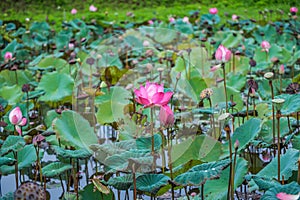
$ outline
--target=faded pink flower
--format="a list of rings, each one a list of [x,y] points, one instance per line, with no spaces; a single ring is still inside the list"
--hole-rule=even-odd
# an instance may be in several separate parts
[[[234,14],[232,16],[232,21],[237,21],[238,20],[238,16]]]
[[[283,75],[285,71],[285,68],[283,64],[281,66],[280,64],[279,70],[279,74]]]
[[[269,50],[271,47],[270,43],[267,41],[262,41],[261,46],[263,50],[264,51],[269,52]]]
[[[94,12],[98,11],[97,10],[97,8],[93,5],[92,4],[89,8],[89,11]]]
[[[70,50],[74,49],[74,43],[69,43],[68,45],[69,49],[72,49]]]
[[[209,11],[209,13],[214,15],[218,13],[218,12],[217,8],[210,8]]]
[[[4,56],[4,59],[7,61],[11,59],[12,59],[13,54],[10,52],[6,52]]]
[[[221,64],[213,66],[210,68],[210,72],[213,72],[221,68]]]
[[[145,40],[144,39],[143,45],[144,47],[148,47],[150,45],[149,41]]]
[[[155,23],[151,20],[149,20],[148,23],[149,25],[153,25]]]
[[[296,194],[297,195],[287,194],[283,192],[279,192],[281,193],[276,194],[276,197],[280,200],[298,200],[300,196],[300,193]]]
[[[174,116],[173,112],[168,105],[164,105],[163,107],[162,105],[159,113],[159,117],[160,123],[164,126],[169,127],[167,126],[172,126],[174,123]]]
[[[35,146],[40,144],[44,139],[45,141],[45,137],[43,135],[39,134],[34,137],[33,138],[32,142]]]
[[[198,194],[196,192],[192,192],[190,195],[193,197],[194,197]]]
[[[170,17],[169,20],[170,23],[174,23],[175,22],[175,18],[174,17]]]
[[[227,48],[222,45],[220,45],[216,51],[215,56],[216,60],[223,62],[228,62],[230,60],[231,56],[231,51],[227,49]]]
[[[140,88],[141,89],[135,89],[134,92],[136,96],[136,101],[146,107],[150,107],[155,105],[158,106],[163,106],[167,104],[170,100],[173,94],[173,92],[164,92],[164,86],[157,83],[152,83],[147,81],[145,87],[141,85]]]
[[[186,16],[181,20],[185,23],[189,23],[189,18]]]
[[[78,11],[74,8],[71,10],[71,14],[75,15],[77,12]]]
[[[296,7],[291,7],[290,10],[291,13],[297,13],[298,12],[298,8]]]
[[[25,117],[24,118],[20,109],[20,107],[18,107],[14,108],[10,113],[9,116],[9,120],[12,125],[15,125],[15,128],[17,132],[21,135],[22,135],[22,131],[20,127],[21,126],[25,126],[27,122],[27,119]]]

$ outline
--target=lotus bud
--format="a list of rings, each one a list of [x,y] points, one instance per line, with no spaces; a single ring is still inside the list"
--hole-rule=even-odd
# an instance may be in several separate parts
[[[279,74],[282,75],[284,74],[285,70],[285,68],[283,64],[281,66],[280,64],[279,70]]]
[[[237,139],[234,144],[235,151],[236,150],[238,149],[240,144],[238,139]]]

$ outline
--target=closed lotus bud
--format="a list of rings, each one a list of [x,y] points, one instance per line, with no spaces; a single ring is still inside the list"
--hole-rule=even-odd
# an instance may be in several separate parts
[[[222,45],[220,45],[216,51],[215,56],[216,60],[223,62],[228,62],[230,60],[231,56],[231,51],[227,49],[227,48]]]
[[[249,64],[251,67],[255,67],[257,63],[256,62],[252,57],[249,62]]]
[[[285,70],[285,68],[283,64],[281,66],[280,64],[279,70],[279,74],[282,75],[284,74]]]
[[[269,50],[271,47],[270,43],[267,41],[262,41],[261,46],[263,50],[264,51],[269,52]]]
[[[30,85],[28,84],[24,84],[22,87],[22,92],[26,92],[25,93],[29,92],[30,88]]]
[[[238,139],[237,139],[234,144],[235,151],[236,150],[238,149],[240,144]]]
[[[278,57],[272,57],[271,60],[271,62],[275,64],[279,62],[279,61]]]

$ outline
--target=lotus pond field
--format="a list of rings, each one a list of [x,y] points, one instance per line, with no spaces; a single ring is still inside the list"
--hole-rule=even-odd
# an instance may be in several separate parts
[[[298,8],[294,6],[286,10],[263,10],[256,19],[241,17],[235,14],[225,19],[217,7],[199,11],[192,11],[183,16],[171,15],[165,20],[150,18],[142,23],[136,23],[134,13],[128,11],[126,21],[88,20],[76,17],[76,7],[69,11],[74,18],[65,20],[54,29],[49,21],[34,21],[29,18],[23,21],[0,19],[0,199],[59,199],[72,200],[76,199],[129,200],[135,199],[222,200],[230,199],[295,200],[300,199],[300,123],[299,119],[300,109],[300,24]],[[98,13],[97,6],[91,4],[87,12]]]

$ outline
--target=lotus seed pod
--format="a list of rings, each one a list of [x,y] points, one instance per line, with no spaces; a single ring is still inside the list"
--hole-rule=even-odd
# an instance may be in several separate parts
[[[268,72],[264,74],[264,77],[269,80],[273,78],[274,77],[274,73],[272,72]]]

